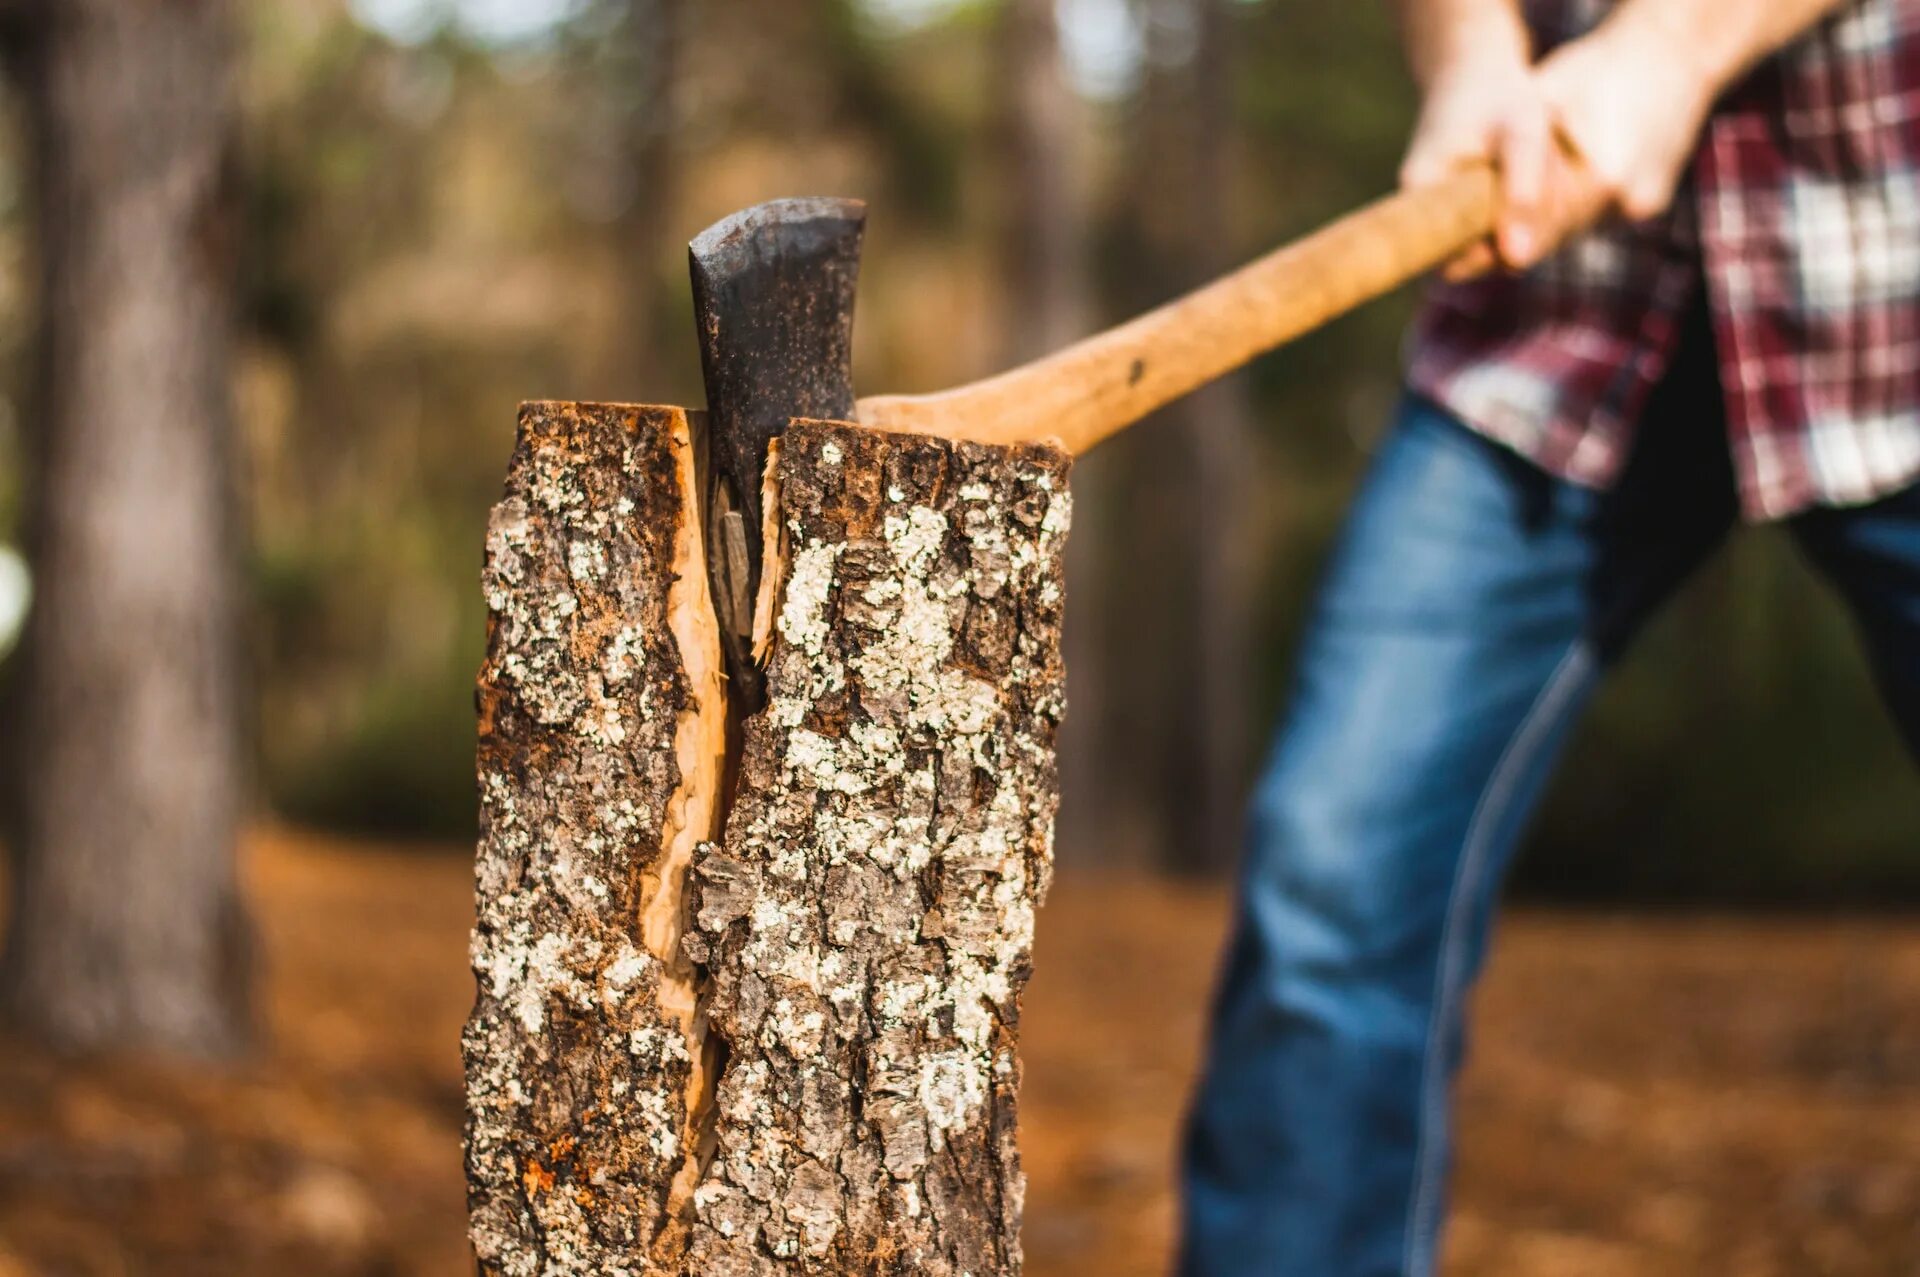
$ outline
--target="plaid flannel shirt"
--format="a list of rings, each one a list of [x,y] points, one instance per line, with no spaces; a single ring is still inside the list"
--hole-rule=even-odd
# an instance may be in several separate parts
[[[1920,0],[1854,0],[1761,66],[1715,108],[1687,182],[1669,213],[1653,222],[1591,231],[1527,275],[1433,287],[1408,339],[1407,382],[1483,432],[1572,483],[1604,488],[1621,470],[1648,393],[1669,365],[1685,311],[1704,285],[1713,321],[1732,453],[1744,512],[1754,520],[1779,518],[1816,505],[1864,504],[1920,477]],[[1605,0],[1528,0],[1527,13],[1543,49],[1588,29],[1605,14]]]

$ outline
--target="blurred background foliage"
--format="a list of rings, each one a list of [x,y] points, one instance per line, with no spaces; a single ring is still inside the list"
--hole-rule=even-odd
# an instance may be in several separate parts
[[[253,720],[263,801],[275,814],[331,827],[442,838],[471,832],[472,686],[485,624],[476,578],[484,522],[510,450],[516,400],[539,397],[700,401],[684,264],[685,239],[726,211],[781,194],[849,194],[871,202],[856,351],[864,389],[931,389],[989,372],[1017,352],[1007,335],[1031,299],[1004,249],[1013,207],[1003,109],[1011,91],[999,0],[469,0],[253,0],[244,6],[243,104],[248,246],[238,403],[249,536]],[[1283,691],[1289,652],[1324,549],[1395,394],[1397,337],[1413,300],[1403,295],[1263,360],[1220,395],[1140,427],[1087,463],[1077,519],[1076,714],[1098,726],[1088,780],[1071,786],[1061,851],[1065,861],[1216,871],[1226,857],[1196,815],[1196,759],[1224,761],[1238,791]],[[1777,534],[1740,536],[1636,649],[1576,744],[1521,872],[1533,890],[1569,896],[1771,901],[1920,900],[1920,802],[1841,616]],[[1220,4],[1214,31],[1165,0],[1064,0],[1057,6],[1072,107],[1047,163],[1058,168],[1080,327],[1103,326],[1388,188],[1413,106],[1384,4],[1249,0]],[[30,281],[11,151],[0,154],[0,376],[0,537],[15,537],[21,495],[15,426]],[[1241,496],[1224,525],[1194,444],[1214,422],[1242,438]],[[1238,548],[1225,599],[1194,607],[1182,583],[1204,579],[1224,543]],[[1230,690],[1232,715],[1207,719],[1195,669]],[[1236,627],[1224,648],[1197,631]]]

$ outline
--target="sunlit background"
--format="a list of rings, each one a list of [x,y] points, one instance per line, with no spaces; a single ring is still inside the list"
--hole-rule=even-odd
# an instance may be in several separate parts
[[[870,201],[870,235],[858,316],[857,380],[864,392],[950,385],[1132,312],[1386,188],[1412,107],[1383,5],[1220,3],[1209,35],[1185,0],[1060,0],[1061,120],[1042,129],[1044,191],[1021,186],[1006,46],[987,0],[837,0],[771,5],[739,0],[256,0],[242,7],[246,260],[240,403],[258,765],[265,811],[324,827],[441,838],[471,829],[469,686],[482,635],[475,546],[507,457],[515,402],[540,395],[700,402],[684,265],[684,241],[717,216],[773,195],[834,192]],[[1377,306],[1265,361],[1230,386],[1139,428],[1084,465],[1076,567],[1074,792],[1064,829],[1067,860],[1213,870],[1232,855],[1223,816],[1259,756],[1314,566],[1393,394],[1402,299]],[[1745,537],[1650,635],[1575,750],[1522,873],[1538,887],[1579,893],[1880,898],[1920,886],[1920,809],[1841,620],[1778,537]],[[0,530],[20,526],[19,407],[29,355],[27,254],[17,176],[0,179],[13,272],[0,297],[0,337],[14,387],[0,413]],[[0,651],[16,629],[27,589],[15,540],[0,552]],[[1039,266],[1017,243],[1036,226],[1058,227]],[[1241,482],[1217,492],[1222,449]]]
[[[251,0],[238,5],[241,332],[235,380],[252,835],[245,868],[269,974],[269,1049],[242,1081],[128,1068],[69,1085],[62,1064],[20,1055],[0,1117],[0,1272],[459,1272],[456,1032],[465,997],[466,862],[474,823],[472,682],[484,642],[479,552],[523,398],[701,402],[685,267],[685,241],[720,215],[776,195],[856,195],[870,205],[855,349],[861,391],[929,390],[975,377],[1131,315],[1388,189],[1414,106],[1385,3],[1314,0],[1059,0],[1039,28],[1012,23],[1008,0]],[[1738,537],[1636,648],[1578,740],[1519,870],[1529,912],[1488,997],[1495,1018],[1468,1115],[1499,1142],[1470,1146],[1462,1272],[1891,1274],[1920,1256],[1920,1117],[1900,1107],[1920,1088],[1920,945],[1897,918],[1920,899],[1920,802],[1841,615],[1776,532]],[[1284,691],[1290,649],[1324,550],[1393,399],[1408,294],[1369,307],[1128,432],[1078,467],[1070,584],[1071,709],[1055,912],[1042,928],[1030,1056],[1035,1272],[1153,1272],[1171,1220],[1167,1170],[1221,923],[1239,807]],[[35,591],[27,556],[36,255],[13,96],[0,130],[0,684],[19,673],[15,642]],[[1873,922],[1730,922],[1727,909],[1884,912]],[[1588,915],[1593,908],[1708,910],[1637,929]],[[1774,1068],[1765,1086],[1741,1090],[1746,1066]]]

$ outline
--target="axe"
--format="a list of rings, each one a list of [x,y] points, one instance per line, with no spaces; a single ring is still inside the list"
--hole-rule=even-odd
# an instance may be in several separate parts
[[[713,582],[733,684],[748,710],[759,707],[760,684],[748,637],[759,570],[762,479],[770,444],[793,418],[851,419],[869,427],[1002,445],[1050,440],[1076,456],[1155,410],[1260,355],[1422,274],[1493,232],[1498,182],[1490,165],[1465,167],[1441,184],[1389,196],[1160,307],[1045,357],[986,379],[937,393],[854,398],[850,339],[865,206],[858,201],[816,198],[777,200],[736,213],[702,232],[690,245],[694,298],[708,402],[710,549]]]

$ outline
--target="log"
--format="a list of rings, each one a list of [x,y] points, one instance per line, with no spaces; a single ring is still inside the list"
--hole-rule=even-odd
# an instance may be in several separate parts
[[[684,884],[698,844],[718,834],[726,731],[719,638],[707,592],[692,422],[679,410],[536,403],[524,407],[505,494],[490,516],[483,576],[490,622],[478,694],[481,819],[472,959],[478,994],[465,1034],[470,1235],[482,1273],[507,1275],[665,1272],[684,1242],[683,1218],[701,1162],[700,1128],[714,1046],[706,1039],[693,968],[680,950]]]
[[[769,463],[755,637],[766,671],[766,705],[729,734],[718,675],[719,637],[701,563],[697,420],[677,410],[531,404],[488,544],[489,653],[480,678],[482,827],[474,958],[479,993],[466,1038],[472,1239],[484,1273],[1015,1275],[1023,1188],[1016,1143],[1018,1000],[1027,975],[1034,917],[1049,880],[1057,789],[1053,745],[1064,702],[1059,647],[1067,459],[1054,449],[955,443],[834,423],[794,423]]]

